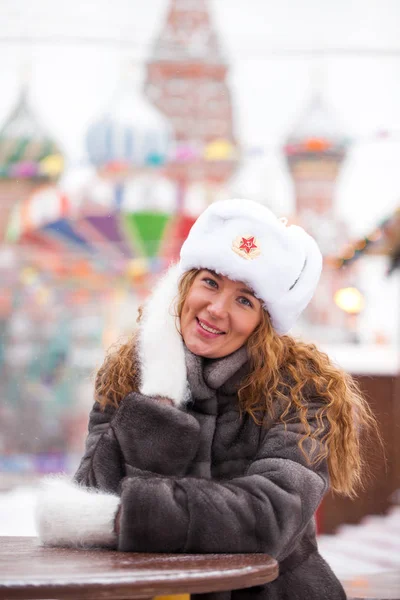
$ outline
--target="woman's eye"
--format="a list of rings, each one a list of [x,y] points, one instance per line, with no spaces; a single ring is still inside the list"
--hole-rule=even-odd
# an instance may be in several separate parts
[[[203,279],[204,282],[211,287],[216,288],[218,287],[218,285],[216,281],[208,277]]]
[[[253,305],[250,300],[246,297],[239,297],[238,299],[241,304],[251,307],[253,307]]]

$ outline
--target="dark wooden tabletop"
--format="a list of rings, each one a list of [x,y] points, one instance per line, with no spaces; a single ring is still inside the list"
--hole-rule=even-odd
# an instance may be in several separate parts
[[[245,588],[273,581],[278,575],[278,565],[275,559],[263,554],[210,555],[154,554],[124,553],[100,549],[88,550],[40,547],[35,537],[0,537],[0,598],[9,600],[16,599],[62,599],[99,600],[104,599],[117,600],[154,597],[159,594],[198,593]]]

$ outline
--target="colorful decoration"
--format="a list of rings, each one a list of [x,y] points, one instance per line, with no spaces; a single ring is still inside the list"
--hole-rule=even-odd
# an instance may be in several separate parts
[[[232,160],[236,158],[237,156],[236,148],[230,141],[222,139],[217,139],[207,145],[204,150],[204,157],[206,161]]]
[[[284,150],[287,158],[290,164],[298,160],[310,158],[317,156],[330,156],[335,157],[339,160],[344,156],[348,141],[346,137],[342,134],[332,115],[324,104],[320,95],[316,94],[311,100],[305,111],[292,131],[286,143]]]
[[[400,207],[394,211],[394,213],[380,222],[375,229],[366,236],[352,242],[337,256],[331,256],[326,259],[327,263],[334,268],[341,268],[353,262],[365,254],[376,254],[387,255],[391,257],[391,264],[388,270],[388,275],[399,266],[400,246]]]
[[[64,160],[61,154],[52,154],[40,160],[39,167],[39,173],[52,179],[58,178],[62,172],[64,168]]]
[[[0,132],[0,178],[13,179],[26,179],[55,180],[61,175],[64,165],[62,156],[57,146],[44,130],[29,106],[27,89],[23,87],[16,105]]]
[[[22,235],[31,231],[35,231],[39,228],[60,218],[73,215],[73,208],[66,195],[54,186],[47,186],[45,187],[40,187],[26,199],[18,203],[14,208],[11,213],[8,226],[5,237],[6,241],[11,242],[18,240]]]
[[[159,272],[172,260],[177,258],[181,244],[194,220],[177,214],[168,198],[168,193],[176,192],[175,188],[170,190],[161,183],[159,189],[161,196],[154,194],[157,189],[157,181],[146,181],[151,185],[152,193],[144,203],[143,189],[135,187],[121,190],[115,185],[107,188],[106,192],[114,195],[101,194],[101,203],[87,197],[79,206],[56,189],[45,188],[18,205],[13,212],[7,233],[7,240],[18,245],[21,249],[25,248],[43,269],[74,278],[94,277],[94,273],[116,274],[136,280],[145,273]],[[141,190],[142,194],[134,195]]]
[[[198,145],[194,145],[189,143],[177,143],[174,150],[172,153],[172,160],[183,163],[192,162],[199,159],[202,153],[199,149]]]
[[[183,241],[185,240],[188,235],[191,228],[196,220],[196,217],[191,215],[178,213],[179,214],[175,214],[168,225],[168,234],[167,239],[164,240],[163,245],[163,255],[167,264],[178,260],[181,246]]]
[[[167,224],[172,216],[165,213],[147,212],[128,213],[122,216],[122,226],[127,235],[127,239],[131,240],[136,249],[140,244],[140,254],[150,258],[158,254]]]
[[[137,259],[133,259],[128,262],[126,269],[126,275],[131,279],[136,282],[142,278],[146,276],[149,270],[149,264],[147,260],[141,258]]]

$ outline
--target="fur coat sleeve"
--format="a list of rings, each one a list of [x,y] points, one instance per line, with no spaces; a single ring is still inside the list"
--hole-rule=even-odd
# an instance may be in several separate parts
[[[95,403],[90,416],[89,431],[86,443],[86,451],[73,482],[64,477],[53,477],[43,481],[37,498],[36,509],[36,522],[41,542],[47,545],[81,547],[101,546],[112,547],[118,546],[114,521],[120,505],[120,484],[125,476],[148,478],[182,476],[196,453],[199,441],[200,429],[198,422],[190,415],[170,406],[159,404],[156,400],[135,392],[128,395],[116,410],[108,408],[104,411]]]
[[[295,414],[286,427],[278,421],[267,433],[257,455],[248,468],[244,476],[225,481],[186,477],[151,477],[135,476],[125,478],[122,485],[120,533],[118,547],[122,551],[208,553],[266,552],[282,561],[290,552],[296,540],[306,529],[327,488],[328,483],[327,466],[325,460],[312,467],[297,445],[304,428]],[[314,409],[310,404],[310,416]]]
[[[194,417],[173,407],[158,403],[155,399],[133,391],[122,402],[117,410],[107,407],[104,412],[96,402],[90,415],[88,436],[86,442],[86,450],[74,479],[83,486],[95,487],[108,492],[119,492],[121,481],[126,475],[141,475],[148,474],[182,476],[195,455],[199,444],[200,426]]]

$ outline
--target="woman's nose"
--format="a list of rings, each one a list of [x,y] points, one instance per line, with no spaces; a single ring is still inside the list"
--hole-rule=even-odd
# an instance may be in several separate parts
[[[228,312],[228,305],[227,300],[221,297],[208,305],[208,311],[212,317],[217,318],[222,318],[226,316]]]

